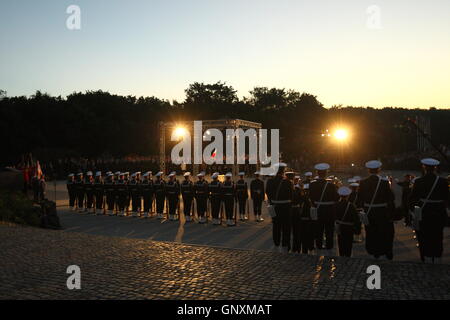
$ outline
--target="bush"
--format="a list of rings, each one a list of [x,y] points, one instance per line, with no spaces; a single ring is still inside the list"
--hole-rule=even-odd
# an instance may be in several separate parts
[[[2,190],[0,193],[0,220],[19,224],[23,224],[33,226],[40,226],[41,220],[41,210],[40,206],[33,205],[33,202],[30,200],[23,194],[19,192],[14,192]]]

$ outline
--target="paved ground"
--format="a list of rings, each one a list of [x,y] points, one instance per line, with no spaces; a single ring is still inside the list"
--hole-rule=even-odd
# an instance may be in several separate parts
[[[250,221],[239,223],[237,227],[215,226],[208,224],[202,225],[195,223],[185,224],[183,216],[180,222],[162,221],[155,218],[147,219],[125,217],[127,218],[105,216],[83,215],[69,211],[67,207],[68,201],[64,183],[60,182],[56,186],[56,195],[58,210],[62,224],[66,231],[87,233],[87,234],[156,240],[161,241],[170,241],[182,243],[215,246],[244,249],[253,249],[269,251],[273,251],[272,232],[272,226],[264,205],[263,214],[265,221],[261,223]],[[403,222],[397,222],[395,226],[396,232],[394,243],[394,259],[398,261],[411,261],[416,262],[420,261],[418,250],[416,246],[417,242],[411,229],[404,227]],[[443,262],[450,264],[450,228],[446,228],[445,233]],[[369,258],[366,253],[364,243],[354,244],[353,256],[360,258]],[[50,199],[54,199],[55,195],[53,186],[50,182],[47,195]],[[397,195],[397,199],[400,199],[399,187],[393,188]],[[250,203],[250,212],[252,212],[252,207]]]
[[[113,237],[96,236],[83,233],[44,230],[35,228],[0,225],[0,299],[395,299],[450,299],[450,268],[446,265],[430,265],[406,262],[395,262],[299,255],[287,255],[278,253],[250,250],[241,250]],[[81,268],[81,290],[70,290],[66,289],[66,268],[74,263]],[[366,286],[368,265],[377,264],[381,269],[381,290],[369,290]]]

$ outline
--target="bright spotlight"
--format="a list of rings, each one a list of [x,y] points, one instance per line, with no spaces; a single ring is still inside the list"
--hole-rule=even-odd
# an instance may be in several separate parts
[[[175,127],[174,133],[173,133],[176,139],[177,138],[182,138],[187,134],[187,130],[183,127],[177,127],[176,129]]]
[[[347,130],[343,129],[337,129],[334,133],[334,137],[338,140],[346,140],[348,138],[348,134]]]

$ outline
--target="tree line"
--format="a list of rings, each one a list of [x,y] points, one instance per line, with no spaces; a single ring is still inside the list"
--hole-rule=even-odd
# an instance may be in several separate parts
[[[235,118],[261,122],[264,128],[280,128],[281,148],[284,158],[308,157],[318,161],[340,154],[348,163],[412,152],[416,149],[416,132],[404,124],[406,118],[420,116],[430,119],[432,140],[436,145],[450,146],[450,109],[410,109],[390,107],[379,109],[369,107],[335,106],[327,108],[312,94],[277,88],[256,87],[240,100],[234,87],[222,82],[208,84],[195,82],[185,90],[185,100],[181,102],[164,100],[154,97],[121,96],[102,91],[75,92],[65,97],[49,95],[40,91],[31,96],[8,96],[5,91],[0,90],[0,132],[4,139],[0,161],[2,165],[10,165],[18,162],[22,154],[31,152],[38,158],[44,160],[72,157],[121,157],[131,155],[158,155],[158,121],[178,121]],[[351,140],[340,144],[322,133],[341,125],[351,130]]]

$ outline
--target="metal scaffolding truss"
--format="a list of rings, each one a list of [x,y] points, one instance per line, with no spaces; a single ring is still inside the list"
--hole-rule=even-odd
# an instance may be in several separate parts
[[[160,135],[159,144],[160,155],[159,159],[160,171],[166,173],[166,131],[172,129],[179,127],[182,127],[188,130],[193,131],[194,121],[172,121],[168,122],[160,121],[159,124],[159,137]],[[238,119],[223,119],[219,120],[202,120],[202,131],[205,132],[205,130],[213,128],[221,130],[226,129],[233,129],[235,130],[240,128],[244,130],[252,128],[253,129],[262,129],[262,124],[260,123]],[[233,175],[237,175],[239,167],[237,164],[232,164],[232,171]],[[198,165],[193,165],[193,173],[194,175],[198,173]],[[259,169],[259,162],[257,165]]]

